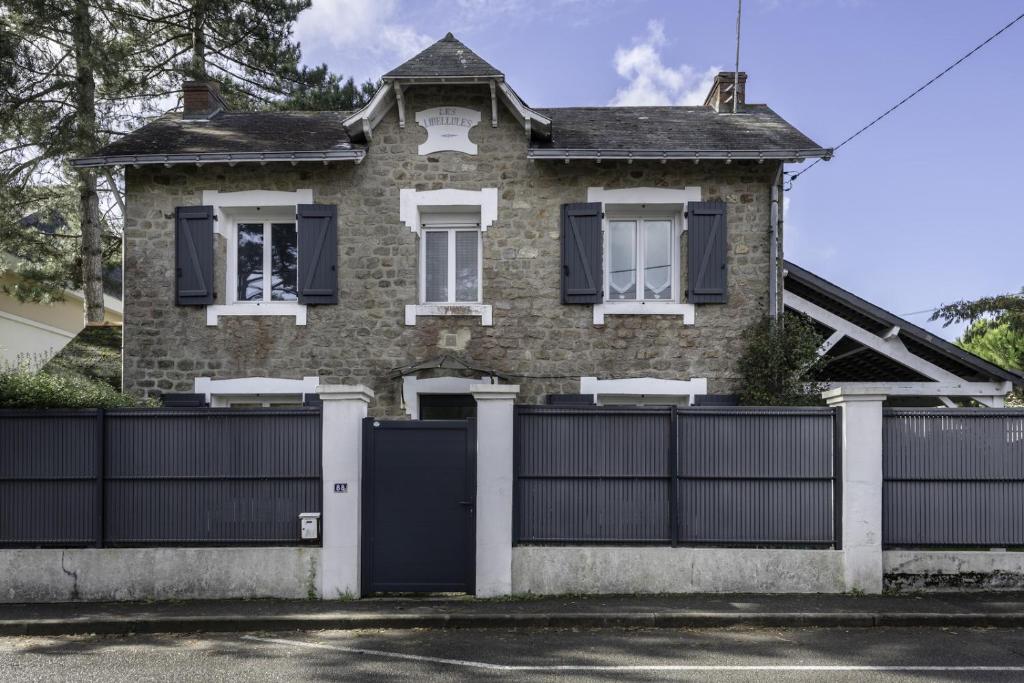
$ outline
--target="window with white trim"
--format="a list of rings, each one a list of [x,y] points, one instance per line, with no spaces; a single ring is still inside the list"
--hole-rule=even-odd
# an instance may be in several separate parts
[[[670,216],[649,216],[636,215],[609,217],[607,222],[605,267],[606,301],[652,301],[673,302],[678,301],[679,278],[679,246],[676,220]]]
[[[228,284],[232,302],[243,303],[295,302],[298,298],[297,281],[297,234],[295,221],[273,220],[255,220],[244,218],[235,220],[229,243],[229,273],[234,273],[233,282]]]
[[[435,304],[481,303],[482,257],[481,232],[478,227],[431,227],[422,229],[420,263],[420,280],[421,304]]]

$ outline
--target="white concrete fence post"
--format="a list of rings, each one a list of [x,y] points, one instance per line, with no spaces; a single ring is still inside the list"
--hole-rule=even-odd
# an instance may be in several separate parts
[[[838,388],[824,392],[823,396],[829,406],[840,408],[842,417],[842,539],[845,585],[846,590],[881,594],[883,586],[882,523],[882,440],[883,419],[882,406],[886,396],[867,390]]]
[[[513,405],[520,386],[480,384],[469,387],[477,403],[477,481],[476,512],[476,596],[483,597],[510,595],[512,591],[512,566],[513,446]]]
[[[325,599],[335,599],[341,597],[360,597],[361,537],[362,526],[361,511],[362,423],[375,392],[363,385],[319,385],[317,391],[323,401],[322,414],[322,482],[323,487],[322,530],[322,546],[319,578],[320,596]]]

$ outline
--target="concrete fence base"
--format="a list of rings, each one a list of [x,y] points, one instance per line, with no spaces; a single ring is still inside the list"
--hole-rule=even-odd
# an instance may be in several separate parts
[[[705,593],[835,593],[844,591],[843,552],[830,550],[751,549],[725,548],[593,546],[574,547],[520,546],[513,549],[512,587],[515,594],[556,595],[560,594]]]
[[[886,588],[892,590],[917,591],[968,590],[1024,590],[1024,552],[894,550],[883,552],[883,558]]]
[[[242,548],[136,548],[114,549],[33,549],[0,551],[0,602],[41,602],[250,598],[319,598],[320,549],[309,547],[246,547]]]

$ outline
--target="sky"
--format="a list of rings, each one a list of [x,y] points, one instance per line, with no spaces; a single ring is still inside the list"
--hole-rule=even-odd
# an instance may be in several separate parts
[[[894,313],[904,315],[963,298],[1020,291],[1024,283],[1024,25],[1023,20],[915,98],[796,181],[786,196],[785,253],[788,259]],[[450,31],[500,71],[528,104],[539,107],[620,105],[702,104],[712,72],[732,69],[735,58],[736,2],[726,0],[315,0],[299,18],[295,30],[307,64],[325,63],[358,81],[375,79]],[[1024,11],[1022,0],[746,0],[743,4],[740,68],[748,73],[747,102],[766,103],[819,144],[834,147]],[[907,316],[909,320],[951,340],[961,329],[929,321],[926,313]]]

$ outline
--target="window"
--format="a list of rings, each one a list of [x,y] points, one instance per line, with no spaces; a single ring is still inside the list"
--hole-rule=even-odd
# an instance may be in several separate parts
[[[236,272],[235,300],[239,302],[297,302],[297,237],[295,222],[260,222],[238,221],[232,256]]]
[[[478,303],[481,299],[481,248],[480,231],[476,228],[430,228],[423,231],[421,254],[421,297],[423,303]]]
[[[673,219],[665,217],[637,218],[611,218],[608,223],[607,248],[606,301],[660,301],[671,302],[677,300],[678,264],[678,249]]]

